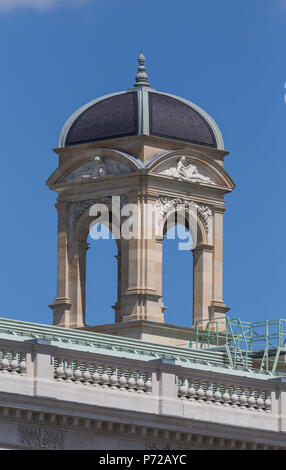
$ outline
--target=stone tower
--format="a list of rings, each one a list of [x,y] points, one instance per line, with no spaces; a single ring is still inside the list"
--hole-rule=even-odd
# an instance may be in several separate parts
[[[140,337],[139,330],[142,325],[164,325],[164,306],[162,302],[162,243],[167,227],[180,221],[180,213],[184,214],[184,223],[191,233],[194,241],[193,254],[193,321],[224,316],[227,310],[222,296],[223,278],[223,216],[225,208],[224,194],[233,191],[234,183],[223,167],[224,158],[227,154],[219,128],[211,117],[196,105],[182,98],[157,91],[149,86],[144,57],[141,53],[134,88],[97,98],[76,111],[66,122],[60,135],[58,147],[55,151],[59,157],[59,165],[47,182],[48,186],[57,192],[58,228],[58,268],[57,297],[52,305],[54,325],[70,328],[85,328],[86,242],[91,224],[98,220],[99,212],[93,209],[95,204],[106,207],[110,214],[104,222],[113,231],[115,225],[120,232],[117,237],[118,257],[118,297],[115,307],[115,324],[109,327],[109,332]],[[139,217],[137,235],[130,238],[123,237],[120,231],[128,216],[129,204],[137,206]],[[152,216],[144,217],[150,207]],[[103,326],[97,331],[105,331]]]

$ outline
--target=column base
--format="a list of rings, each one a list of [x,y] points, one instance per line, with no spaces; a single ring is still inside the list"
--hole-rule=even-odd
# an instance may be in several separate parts
[[[53,325],[58,326],[69,328],[70,327],[69,314],[71,307],[71,303],[69,299],[67,298],[59,298],[55,300],[53,304],[49,305],[49,306],[53,311]]]
[[[141,320],[163,323],[164,321],[164,310],[162,307],[162,295],[156,293],[156,291],[152,289],[134,289],[128,288],[126,291],[122,299],[120,309],[117,313],[117,317],[120,322],[127,322]]]
[[[147,320],[138,320],[125,322],[92,326],[86,326],[79,329],[86,331],[91,331],[93,332],[136,339],[157,344],[163,344],[177,347],[188,348],[193,334],[193,328],[177,325],[167,324]]]
[[[212,321],[217,322],[213,324],[214,329],[217,329],[218,331],[222,331],[226,329],[226,323],[225,319],[226,317],[226,313],[231,309],[227,307],[223,301],[212,301],[210,306],[209,309],[209,320]]]

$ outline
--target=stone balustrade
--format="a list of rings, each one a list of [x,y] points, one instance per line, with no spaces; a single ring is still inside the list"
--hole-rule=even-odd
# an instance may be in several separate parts
[[[185,442],[178,441],[177,445],[198,447],[212,445],[217,447],[216,436],[224,436],[224,448],[229,448],[232,443],[238,448],[250,441],[257,445],[280,446],[285,447],[282,441],[286,428],[286,378],[228,368],[193,362],[176,358],[150,356],[148,352],[129,351],[111,347],[105,349],[86,344],[74,344],[62,341],[52,342],[43,338],[28,338],[13,334],[13,339],[7,335],[1,339],[0,352],[0,395],[6,399],[0,403],[0,421],[21,425],[21,430],[38,426],[43,435],[47,434],[46,427],[51,427],[65,434],[71,429],[73,433],[92,433],[99,420],[105,423],[96,433],[110,435],[110,422],[115,420],[112,433],[120,438],[122,434],[119,430],[124,425],[132,426],[135,415],[138,429],[153,428],[154,415],[158,421],[158,439],[168,447],[176,433],[181,433]],[[204,434],[208,422],[208,431],[214,443],[208,444],[209,435],[204,437],[202,443],[195,439]],[[157,438],[149,437],[149,431],[143,439],[152,447]],[[173,435],[167,439],[165,433],[171,424]],[[224,430],[228,427],[232,428],[232,437]],[[194,440],[188,441],[190,434],[195,435]],[[15,437],[21,432],[15,428]],[[245,433],[245,438],[241,439],[241,432]],[[134,439],[132,432],[128,438]],[[5,435],[3,423],[3,440]],[[191,422],[191,432],[188,427]],[[7,410],[10,405],[9,415]]]
[[[26,354],[22,352],[6,350],[2,349],[0,352],[0,373],[5,374],[20,375],[22,376],[26,374],[27,369],[26,358]]]
[[[130,369],[123,366],[119,367],[106,363],[107,362],[97,364],[91,361],[84,362],[79,360],[77,361],[66,360],[61,358],[55,358],[54,363],[55,372],[53,377],[59,382],[63,382],[93,386],[98,387],[115,390],[140,393],[151,394],[152,388],[152,373],[139,369]]]
[[[236,383],[232,383],[221,381],[206,380],[206,378],[201,378],[196,377],[190,378],[180,377],[178,381],[178,397],[183,400],[204,404],[228,407],[236,408],[242,410],[247,409],[253,411],[271,413],[271,392],[255,386],[251,386],[251,381],[248,385]]]

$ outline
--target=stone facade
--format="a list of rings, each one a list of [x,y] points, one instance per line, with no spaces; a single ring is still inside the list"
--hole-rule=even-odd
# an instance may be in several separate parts
[[[286,415],[286,379],[250,371],[231,370],[222,352],[200,351],[146,343],[142,341],[82,331],[78,331],[6,320],[0,320],[0,448],[33,449],[131,449],[147,450],[156,449],[285,449]]]

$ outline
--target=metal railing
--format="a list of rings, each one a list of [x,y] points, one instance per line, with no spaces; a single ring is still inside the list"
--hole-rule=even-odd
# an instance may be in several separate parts
[[[247,369],[253,367],[259,369],[260,372],[265,372],[275,374],[280,371],[284,367],[286,373],[286,365],[285,361],[286,349],[286,319],[268,320],[260,322],[248,322],[237,319],[232,319],[225,316],[211,320],[198,320],[195,324],[189,345],[190,348],[202,349],[225,350],[229,358],[230,366],[234,367]]]

